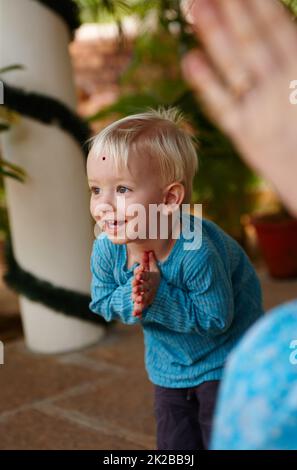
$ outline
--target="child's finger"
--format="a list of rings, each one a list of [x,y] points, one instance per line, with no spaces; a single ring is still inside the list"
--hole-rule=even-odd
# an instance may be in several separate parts
[[[144,282],[141,278],[140,281],[138,279],[134,279],[132,282],[132,289],[136,288],[134,287],[142,288],[142,287],[145,282],[145,280]]]
[[[144,282],[145,283],[136,286],[132,288],[132,292],[135,293],[148,291],[150,288],[149,284]]]
[[[145,270],[149,270],[149,252],[147,251],[145,251],[142,256],[142,263],[144,266]]]
[[[141,264],[135,268],[134,267],[133,275],[134,273],[134,277],[138,272],[142,272],[144,269],[144,268],[143,264]]]
[[[137,312],[133,312],[133,316],[141,318],[142,314]]]
[[[132,286],[132,293],[135,293],[144,291],[149,289],[150,287],[149,285],[145,285],[145,282],[143,281],[138,281],[139,283],[135,285],[133,283]]]
[[[133,287],[136,286],[141,285],[144,281],[141,279],[135,279],[135,277],[132,281],[132,285]]]
[[[134,317],[141,317],[142,313],[143,312],[141,312],[134,310],[132,314]]]
[[[141,280],[146,281],[148,280],[150,276],[149,272],[144,271],[139,273],[135,276],[136,280]]]
[[[133,301],[136,302],[140,303],[142,300],[143,293],[133,293],[132,296],[131,295]]]
[[[142,312],[143,309],[142,304],[139,304],[135,303],[134,305],[133,316],[141,316]]]
[[[148,297],[149,293],[147,292],[140,292],[142,293],[133,294],[135,295],[135,299],[134,304],[135,305],[139,308],[142,306],[143,309],[144,307],[144,305]]]
[[[149,254],[149,269],[152,273],[153,272],[159,271],[159,266],[158,268],[157,261],[155,255],[153,251],[150,251]]]

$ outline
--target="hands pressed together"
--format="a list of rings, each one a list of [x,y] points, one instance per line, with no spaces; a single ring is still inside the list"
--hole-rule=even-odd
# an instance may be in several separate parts
[[[232,140],[248,163],[274,184],[287,207],[297,215],[297,189],[296,178],[297,170],[296,143],[297,106],[290,102],[290,82],[297,79],[297,27],[278,0],[191,0],[189,12],[194,31],[203,49],[191,50],[183,59],[182,66],[184,76],[210,116]],[[134,271],[132,294],[134,305],[133,315],[141,317],[143,310],[153,302],[160,283],[160,272],[153,252],[145,252],[141,264]]]
[[[144,252],[142,259],[142,263],[134,269],[134,278],[132,282],[132,297],[134,304],[133,316],[137,317],[141,317],[144,310],[153,302],[160,283],[161,277],[159,268],[153,250],[148,252]]]

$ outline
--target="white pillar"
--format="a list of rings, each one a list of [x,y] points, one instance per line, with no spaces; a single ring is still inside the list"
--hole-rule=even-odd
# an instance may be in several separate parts
[[[90,293],[90,279],[89,261],[93,238],[93,226],[89,212],[89,203],[84,160],[81,149],[71,136],[54,125],[44,125],[32,119],[22,117],[21,122],[3,135],[2,146],[5,159],[22,167],[28,176],[24,184],[7,177],[5,182],[13,244],[15,256],[21,267],[35,275],[58,286],[86,293]],[[62,19],[40,3],[32,0],[0,0],[0,67],[17,63],[23,65],[25,69],[7,73],[5,78],[9,84],[57,98],[74,110],[76,105],[75,92],[68,49],[69,35],[67,27]],[[104,328],[72,317],[67,317],[21,295],[20,303],[26,343],[34,351],[53,353],[78,349],[97,342],[104,333]]]

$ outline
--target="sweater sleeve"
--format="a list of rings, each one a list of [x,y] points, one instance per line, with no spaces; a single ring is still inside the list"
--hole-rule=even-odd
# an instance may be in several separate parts
[[[143,324],[152,322],[160,324],[167,328],[181,333],[196,332],[201,335],[212,336],[220,334],[226,331],[230,326],[232,322],[234,314],[234,307],[232,283],[225,270],[222,262],[218,255],[214,253],[207,253],[200,262],[195,258],[189,263],[186,274],[186,279],[184,288],[174,286],[161,277],[161,281],[157,292],[153,302],[149,307],[145,309],[142,321]]]
[[[112,320],[119,320],[126,324],[132,324],[139,323],[139,318],[132,316],[133,309],[132,292],[132,284],[133,276],[123,285],[118,285],[115,281],[113,273],[111,254],[107,250],[106,240],[98,239],[94,241],[90,264],[92,274],[91,289],[91,300],[89,307],[93,312],[102,316],[108,322]]]

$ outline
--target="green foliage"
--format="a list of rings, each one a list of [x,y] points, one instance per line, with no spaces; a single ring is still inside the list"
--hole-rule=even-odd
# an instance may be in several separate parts
[[[130,13],[130,6],[126,1],[122,0],[76,0],[77,5],[80,9],[80,13],[82,22],[109,22],[119,20],[124,16]]]
[[[9,223],[7,209],[6,210],[5,196],[2,179],[0,174],[0,240],[6,237],[9,233]]]
[[[24,170],[20,168],[20,167],[9,162],[0,157],[0,175],[10,177],[17,180],[21,182],[24,182],[26,174],[25,174]]]
[[[169,10],[173,18],[175,13],[179,11],[180,0],[75,0],[80,10],[81,18],[83,22],[95,22],[114,21],[116,16],[118,20],[129,14],[135,14],[142,18],[144,18],[150,11],[155,10],[162,14],[163,12],[167,13],[167,19]],[[297,16],[297,0],[281,0],[293,13]]]
[[[295,16],[297,16],[297,0],[282,0],[282,1],[289,9],[294,15]]]
[[[0,236],[5,235],[6,236],[9,232],[9,224],[8,217],[5,200],[4,177],[10,177],[18,181],[23,182],[25,179],[26,175],[23,169],[18,166],[11,163],[2,158],[1,153],[0,154]],[[19,116],[15,113],[8,110],[5,106],[1,105],[0,112],[0,132],[3,132],[9,130],[11,126],[19,120]],[[16,70],[20,70],[24,68],[21,64],[13,64],[8,66],[0,68],[0,74],[1,74]]]
[[[172,0],[165,2],[162,0],[75,0],[80,10],[82,22],[105,22],[119,20],[128,15],[134,14],[143,19],[147,16],[147,14],[153,10],[159,11],[163,11],[165,3],[171,3],[174,7],[177,2]]]
[[[9,224],[5,198],[4,177],[10,177],[22,183],[25,179],[26,174],[20,167],[9,162],[3,159],[0,153],[0,237],[6,237],[9,232]],[[1,131],[10,129],[10,126],[8,125],[1,125]]]
[[[25,68],[22,65],[18,64],[12,64],[12,65],[0,68],[0,74],[3,73],[5,73],[16,70],[22,70]]]
[[[169,104],[180,96],[184,92],[187,87],[182,79],[179,65],[180,59],[177,40],[167,31],[162,28],[152,33],[147,31],[140,35],[135,44],[131,61],[129,66],[122,75],[121,80],[121,84],[123,92],[138,92],[152,95],[160,101],[156,104]]]
[[[23,181],[25,177],[25,173],[21,168],[6,161],[2,158],[0,153],[0,176],[9,176],[18,180]],[[18,122],[19,116],[15,113],[8,110],[5,106],[1,105],[0,112],[0,132],[3,132],[9,130],[12,124]],[[0,68],[0,74],[1,74],[17,70],[21,70],[25,68],[20,64],[11,64],[11,65]]]
[[[235,236],[240,237],[241,228],[240,221],[242,215],[254,209],[253,199],[250,195],[251,191],[259,181],[257,177],[245,164],[227,137],[208,119],[181,76],[180,65],[181,54],[197,45],[196,40],[180,12],[180,0],[126,0],[124,9],[122,2],[108,1],[114,6],[109,8],[110,15],[115,17],[117,21],[128,13],[136,15],[142,22],[141,33],[135,42],[130,64],[122,75],[120,80],[121,94],[117,102],[105,108],[89,118],[92,121],[109,117],[116,118],[143,111],[150,107],[177,105],[185,114],[195,131],[198,142],[199,171],[194,180],[193,202],[201,202],[206,206],[207,214],[226,230]],[[82,4],[92,4],[97,16],[103,11],[102,0],[77,0]],[[157,21],[157,27],[148,29],[146,19],[153,10]],[[297,0],[283,0],[293,12],[297,12]]]
[[[13,178],[21,182],[23,182],[25,178],[25,172],[18,166],[9,162],[2,158],[1,153],[0,154],[0,179],[4,176]],[[2,105],[0,109],[0,132],[8,131],[12,125],[18,122],[20,118],[16,113],[12,112]],[[3,187],[3,181],[2,184]]]

